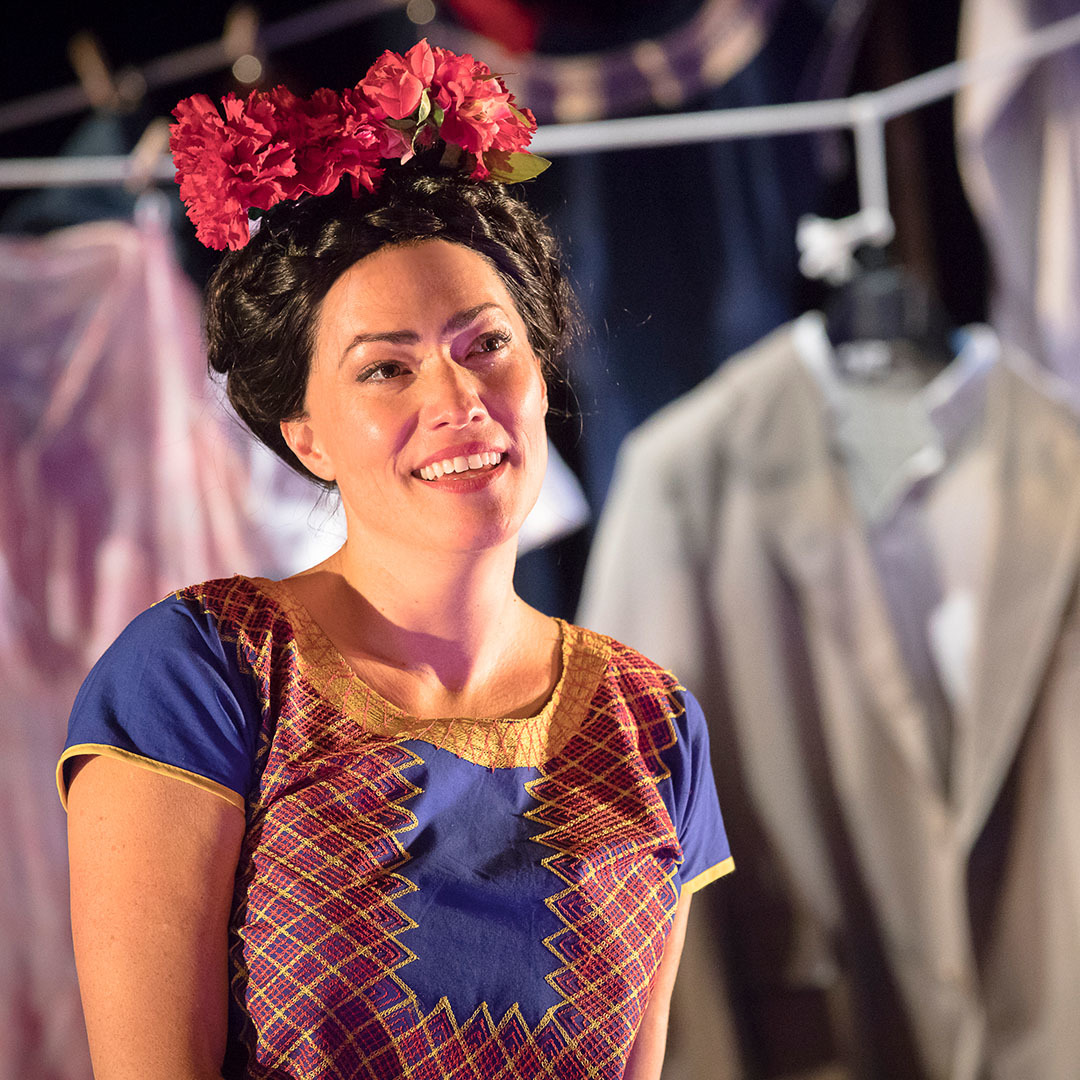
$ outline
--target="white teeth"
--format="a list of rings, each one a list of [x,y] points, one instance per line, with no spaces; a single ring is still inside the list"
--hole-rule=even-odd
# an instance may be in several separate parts
[[[435,480],[444,475],[450,475],[497,465],[501,462],[502,454],[498,452],[482,452],[484,453],[457,457],[433,463],[418,470],[420,477],[429,481]]]

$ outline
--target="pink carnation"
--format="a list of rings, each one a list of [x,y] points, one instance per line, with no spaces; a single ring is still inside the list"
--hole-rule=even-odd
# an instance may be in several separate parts
[[[328,89],[316,90],[309,99],[300,99],[283,86],[278,86],[268,96],[280,134],[294,149],[296,172],[286,196],[294,199],[306,192],[315,195],[325,195],[335,190],[344,174],[352,178],[354,196],[361,184],[371,192],[383,171],[379,166],[380,153],[378,132],[366,110],[366,104],[354,94],[339,95]]]
[[[487,177],[488,170],[483,160],[483,153],[489,150],[518,151],[528,146],[536,126],[532,113],[515,109],[513,97],[499,78],[493,75],[488,67],[468,54],[459,56],[447,50],[436,48],[432,90],[435,102],[445,112],[440,134],[445,141],[459,146],[476,156],[476,165],[472,174],[474,178]]]
[[[326,195],[337,188],[343,176],[350,176],[354,197],[362,186],[372,192],[383,173],[382,159],[407,162],[418,148],[433,147],[439,139],[466,152],[473,178],[484,178],[493,167],[499,176],[513,176],[516,166],[510,155],[527,147],[537,124],[530,111],[518,109],[501,79],[468,54],[461,56],[421,41],[403,55],[386,51],[357,86],[340,94],[323,88],[302,100],[281,85],[270,92],[253,91],[244,101],[229,93],[222,101],[223,115],[205,94],[193,95],[177,104],[170,140],[180,193],[201,242],[214,249],[243,247],[249,239],[248,212],[253,209],[267,210],[284,199]],[[519,170],[524,175],[535,175],[536,168]]]
[[[180,193],[201,242],[214,249],[243,247],[249,239],[247,212],[249,208],[267,209],[286,196],[288,179],[296,173],[291,146],[277,139],[271,111],[261,108],[253,92],[248,102],[250,109],[232,93],[223,98],[224,120],[206,95],[198,94],[179,102],[173,114],[179,122],[171,126],[170,145],[173,154]]]
[[[424,90],[430,85],[435,68],[433,51],[424,38],[403,55],[388,50],[384,52],[371,68],[358,86],[373,107],[373,115],[379,119],[388,118],[398,120],[411,116],[418,108]]]

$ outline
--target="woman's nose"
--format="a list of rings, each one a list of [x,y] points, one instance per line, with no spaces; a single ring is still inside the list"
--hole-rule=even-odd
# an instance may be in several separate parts
[[[475,375],[453,361],[441,364],[435,370],[429,370],[424,389],[423,413],[427,424],[432,427],[444,426],[461,427],[486,418],[487,412],[480,395]]]

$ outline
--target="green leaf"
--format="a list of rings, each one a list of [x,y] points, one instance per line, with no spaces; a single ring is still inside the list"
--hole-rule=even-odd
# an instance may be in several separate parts
[[[406,131],[414,127],[415,121],[412,116],[398,119],[387,117],[383,122],[390,127],[400,131]]]
[[[504,183],[516,183],[533,178],[547,169],[551,162],[539,155],[522,152],[490,152],[485,155],[485,161],[493,178]]]
[[[443,109],[436,104],[432,104],[431,119],[437,129],[440,129],[445,119],[445,113]]]
[[[528,127],[532,127],[532,123],[513,103],[507,103],[512,113],[517,119]]]
[[[422,91],[418,106],[415,115],[417,126],[422,125],[431,113],[431,103],[427,88]]]

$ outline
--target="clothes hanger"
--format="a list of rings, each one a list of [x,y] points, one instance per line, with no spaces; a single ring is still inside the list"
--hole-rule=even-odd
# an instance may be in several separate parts
[[[824,306],[826,329],[829,338],[835,348],[863,343],[878,343],[878,367],[884,367],[905,361],[916,362],[925,367],[942,367],[954,358],[952,322],[936,293],[925,281],[892,260],[884,247],[864,245],[854,252],[855,271],[848,280],[835,288]],[[872,354],[863,349],[863,360],[866,365]],[[879,348],[883,344],[889,347],[886,354]]]
[[[799,267],[806,277],[823,280],[834,288],[824,310],[827,334],[837,352],[836,361],[843,374],[879,377],[903,364],[924,373],[948,364],[954,356],[951,321],[931,287],[890,258],[887,247],[895,237],[895,224],[889,209],[884,132],[885,114],[875,96],[865,95],[855,99],[854,132],[859,203],[857,213],[836,221],[809,215],[799,221],[796,240],[800,253]]]

